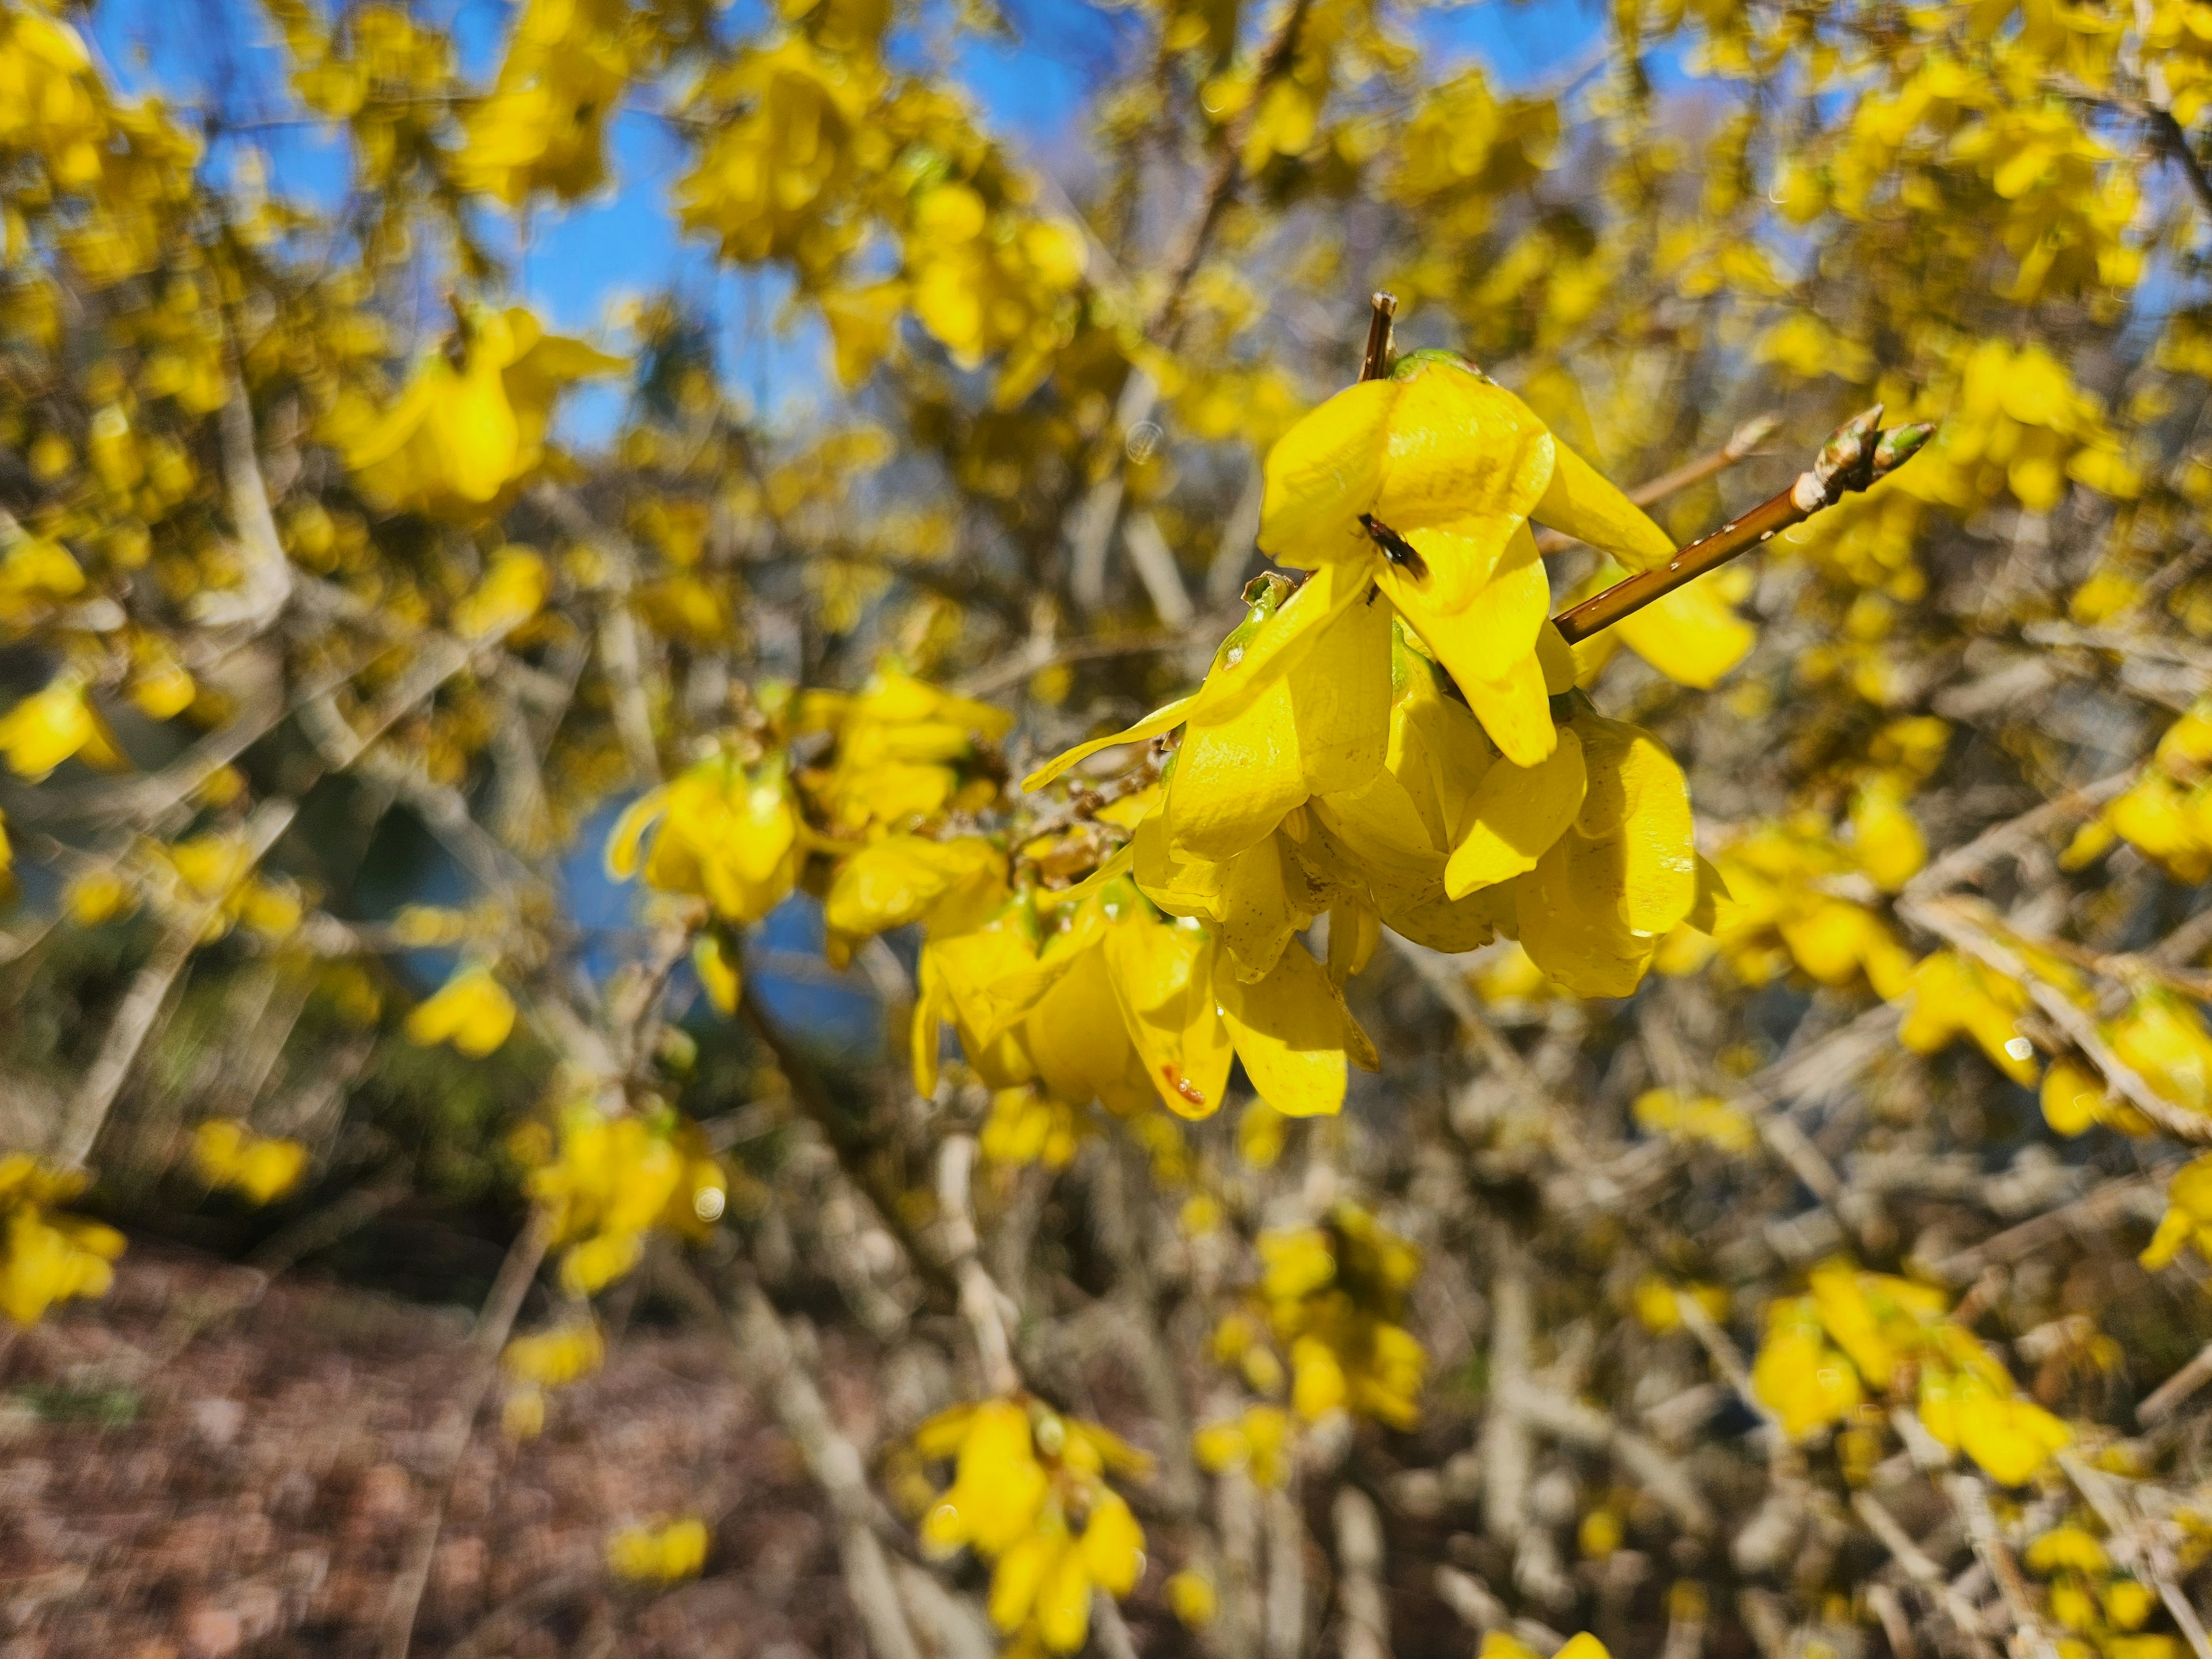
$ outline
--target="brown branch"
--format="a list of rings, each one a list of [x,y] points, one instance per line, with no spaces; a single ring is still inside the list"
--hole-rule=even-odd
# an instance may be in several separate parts
[[[2070,1231],[2109,1225],[2146,1199],[2156,1204],[2175,1165],[2163,1165],[2145,1174],[2120,1177],[2107,1182],[2072,1202],[2021,1223],[1966,1249],[1927,1265],[1926,1272],[1948,1284],[1962,1285],[1976,1280],[1988,1266],[2016,1261],[2045,1248]]]
[[[1292,0],[1276,33],[1263,51],[1256,66],[1251,99],[1231,131],[1224,136],[1220,154],[1203,193],[1199,211],[1192,217],[1168,266],[1169,279],[1164,297],[1145,330],[1147,339],[1162,343],[1172,333],[1188,289],[1214,232],[1234,197],[1242,173],[1242,150],[1250,127],[1273,83],[1288,69],[1312,0]]]
[[[876,1659],[922,1659],[922,1652],[900,1603],[889,1562],[876,1530],[886,1519],[868,1486],[862,1452],[840,1429],[780,1314],[750,1278],[732,1281],[728,1307],[692,1269],[664,1249],[656,1256],[656,1279],[726,1335],[743,1369],[766,1400],[827,1498],[836,1521],[843,1577]]]
[[[54,1138],[53,1159],[64,1169],[82,1167],[131,1070],[184,967],[229,897],[292,823],[298,808],[294,801],[275,799],[258,807],[242,831],[246,854],[230,884],[173,921],[133,980],[110,1024],[97,1055],[82,1077]]]
[[[1926,423],[1880,429],[1881,406],[1878,404],[1855,417],[1829,438],[1813,464],[1790,487],[1721,529],[1678,551],[1664,566],[1631,576],[1553,620],[1571,646],[1608,627],[1703,574],[1769,541],[1777,535],[1894,471],[1918,452],[1934,429]]]
[[[1960,882],[2010,853],[2031,844],[2070,817],[2090,811],[2130,787],[2138,773],[2131,769],[2075,788],[2014,818],[1996,825],[1931,863],[1908,881],[1899,896],[1901,902],[1934,895]]]
[[[1392,355],[1392,326],[1397,303],[1395,295],[1379,289],[1370,296],[1370,319],[1358,380],[1364,382],[1382,378],[1390,371]]]
[[[1018,650],[1005,659],[955,683],[952,689],[962,696],[981,697],[994,695],[1048,668],[1123,656],[1176,650],[1197,642],[1222,626],[1220,619],[1209,617],[1190,629],[1157,630],[1116,639],[1086,641],[1054,649],[1042,635],[1035,638],[1049,647],[1041,653],[1030,648]]]

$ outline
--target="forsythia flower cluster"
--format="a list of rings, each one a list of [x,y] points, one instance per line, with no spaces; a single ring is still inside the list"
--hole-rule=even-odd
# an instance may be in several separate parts
[[[1380,1224],[1370,1213],[1349,1203],[1338,1205],[1320,1225],[1262,1232],[1256,1242],[1263,1273],[1256,1292],[1267,1333],[1288,1356],[1289,1404],[1298,1419],[1310,1424],[1342,1409],[1403,1430],[1417,1426],[1428,1358],[1419,1343],[1401,1324],[1406,1295],[1419,1272],[1420,1251]],[[1215,1357],[1240,1365],[1247,1379],[1266,1394],[1280,1391],[1282,1364],[1258,1346],[1260,1333],[1240,1316],[1231,1316],[1215,1334]]]
[[[2081,828],[2062,857],[2062,866],[2070,870],[2083,867],[2123,841],[2180,882],[2196,885],[2212,877],[2212,702],[2201,701],[2166,729],[2149,763],[2127,790],[2105,805],[2098,817]]]
[[[1293,428],[1270,455],[1261,539],[1279,558],[1312,569],[1302,586],[1270,574],[1248,591],[1249,617],[1221,646],[1201,689],[1121,732],[1081,745],[1028,780],[1034,792],[1103,748],[1182,735],[1158,782],[1115,801],[1108,822],[1125,843],[1077,886],[1056,890],[1005,874],[989,849],[878,851],[866,878],[915,902],[874,906],[876,921],[927,921],[914,1048],[919,1087],[933,1090],[939,1023],[954,1023],[969,1060],[994,1088],[1036,1080],[1056,1100],[1133,1110],[1148,1091],[1185,1116],[1218,1109],[1233,1054],[1273,1108],[1295,1116],[1339,1109],[1349,1063],[1376,1064],[1340,988],[1366,962],[1383,924],[1436,949],[1465,951],[1505,931],[1571,990],[1625,994],[1678,923],[1711,921],[1711,880],[1696,856],[1681,771],[1650,734],[1599,715],[1574,689],[1575,663],[1548,620],[1550,590],[1528,525],[1544,521],[1642,565],[1670,555],[1668,538],[1510,394],[1449,354],[1423,353],[1332,399]],[[1326,968],[1293,939],[1324,913],[1331,918]],[[833,927],[863,919],[839,909],[832,891]]]
[[[35,1323],[55,1302],[104,1296],[112,1281],[112,1261],[123,1252],[125,1241],[119,1232],[100,1224],[55,1212],[55,1208],[82,1191],[88,1182],[83,1174],[48,1170],[20,1152],[0,1158],[0,1313],[20,1327]]]
[[[1810,1273],[1808,1296],[1778,1299],[1766,1311],[1766,1333],[1752,1369],[1754,1391],[1794,1438],[1854,1419],[1869,1396],[1907,1395],[1916,1399],[1918,1420],[1939,1443],[1964,1453],[1997,1481],[2014,1486],[2031,1480],[2073,1437],[2065,1425],[2034,1402],[2020,1396],[2007,1370],[1966,1328],[1948,1318],[1948,1298],[1933,1287],[1832,1262]]]
[[[466,523],[479,521],[501,507],[544,460],[554,402],[576,380],[618,372],[624,363],[576,340],[548,334],[527,310],[465,306],[459,308],[456,334],[446,348],[428,353],[397,398],[380,410],[358,392],[348,392],[326,420],[326,436],[339,448],[363,494],[382,507]]]
[[[607,1555],[609,1567],[618,1577],[635,1581],[670,1583],[695,1576],[703,1569],[711,1540],[705,1522],[696,1517],[683,1517],[659,1526],[635,1526],[619,1530],[609,1541]]]
[[[425,1048],[445,1042],[468,1057],[481,1058],[501,1048],[513,1030],[518,1015],[514,1000],[486,964],[465,961],[437,992],[411,1010],[404,1029],[410,1041]]]
[[[304,1176],[308,1159],[307,1149],[296,1139],[256,1135],[247,1126],[232,1119],[213,1119],[199,1123],[193,1134],[192,1152],[195,1165],[210,1185],[234,1190],[256,1206],[267,1204],[291,1191]]]
[[[967,1547],[994,1565],[988,1610],[994,1626],[1014,1638],[1009,1655],[1065,1654],[1081,1649],[1088,1632],[1093,1587],[1119,1599],[1128,1595],[1145,1570],[1144,1534],[1125,1500],[1106,1484],[1106,1474],[1141,1474],[1150,1461],[1097,1425],[1059,1415],[1036,1401],[1012,1398],[957,1407],[930,1419],[915,1434],[915,1450],[927,1460],[954,1460],[955,1479],[930,1504],[921,1528],[924,1548],[945,1556]]]
[[[2076,1518],[2053,1528],[2032,1540],[2022,1554],[2026,1566],[2046,1577],[2050,1615],[2067,1633],[2055,1644],[2063,1659],[2090,1659],[2098,1653],[2108,1659],[2178,1659],[2185,1650],[2179,1638],[2160,1633],[2141,1633],[2160,1606],[2157,1589],[2131,1577],[2118,1574],[2100,1538],[2087,1518]]]
[[[642,1258],[646,1234],[655,1228],[690,1240],[710,1232],[727,1203],[728,1177],[696,1126],[669,1113],[610,1116],[593,1103],[579,1102],[559,1112],[554,1124],[528,1123],[510,1139],[510,1150],[528,1171],[523,1185],[529,1198],[554,1211],[554,1242],[563,1248],[558,1271],[562,1285],[574,1297],[590,1296],[630,1272]]]

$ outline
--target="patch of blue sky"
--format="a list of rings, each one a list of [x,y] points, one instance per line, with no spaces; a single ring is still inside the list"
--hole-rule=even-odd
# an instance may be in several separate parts
[[[565,209],[538,208],[524,225],[506,214],[483,211],[478,223],[487,243],[507,257],[515,294],[559,330],[620,345],[613,309],[623,299],[668,291],[713,323],[723,374],[772,422],[800,422],[827,396],[824,341],[818,323],[790,307],[787,276],[724,267],[708,240],[683,233],[671,190],[690,161],[690,147],[647,108],[629,107],[611,121],[611,181],[598,196]],[[250,0],[179,7],[171,0],[101,0],[92,17],[92,36],[125,88],[216,111],[222,118],[211,166],[227,169],[238,143],[254,144],[281,193],[324,209],[338,204],[348,180],[345,139],[331,126],[304,119],[284,88],[285,60],[269,16]],[[1008,37],[963,36],[953,67],[990,126],[1043,167],[1079,164],[1096,91],[1135,64],[1146,34],[1134,12],[1073,0],[1006,0]],[[1505,88],[1553,83],[1589,62],[1603,36],[1603,13],[1591,0],[1488,0],[1412,14],[1419,49],[1446,64],[1479,64]],[[514,9],[498,0],[434,1],[417,10],[451,31],[464,75],[481,84],[495,75]],[[566,401],[560,435],[573,446],[597,447],[620,428],[628,392],[618,385],[582,386]],[[748,0],[726,17],[725,27],[743,26],[757,6]]]

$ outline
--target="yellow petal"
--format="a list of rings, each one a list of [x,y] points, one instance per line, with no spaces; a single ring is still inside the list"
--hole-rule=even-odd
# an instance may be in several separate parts
[[[1454,900],[1529,870],[1574,820],[1583,802],[1587,781],[1582,743],[1571,728],[1559,732],[1558,747],[1548,758],[1528,769],[1503,761],[1489,769],[1469,798],[1463,837],[1445,867],[1444,890]]]
[[[1143,1108],[1152,1097],[1143,1063],[1131,1042],[1115,1000],[1103,947],[1081,951],[1073,964],[1030,1013],[1021,1029],[1042,1082],[1055,1099],[1080,1107],[1097,1098],[1119,1114],[1127,1115]]]
[[[1583,738],[1589,784],[1576,823],[1581,834],[1609,851],[1620,923],[1634,934],[1650,935],[1664,933],[1686,918],[1697,901],[1698,884],[1694,831],[1686,784],[1680,768],[1657,739],[1638,727],[1588,715],[1576,723]]]
[[[1416,352],[1401,359],[1393,376],[1400,394],[1389,416],[1389,457],[1386,473],[1372,508],[1376,517],[1401,533],[1475,513],[1522,520],[1543,496],[1553,470],[1554,446],[1550,432],[1518,398],[1447,352]]]
[[[1385,427],[1396,398],[1396,387],[1387,380],[1360,383],[1334,395],[1296,423],[1271,449],[1264,466],[1265,487],[1258,545],[1272,557],[1291,563],[1316,562],[1358,553],[1363,540],[1355,520],[1371,507],[1382,478]]]
[[[1220,1107],[1231,1060],[1231,1046],[1214,997],[1216,943],[1202,928],[1139,918],[1116,923],[1107,931],[1104,946],[1107,963],[1126,1027],[1145,1064],[1148,1079],[1170,1109],[1184,1116],[1207,1116]]]
[[[1402,534],[1422,560],[1419,572],[1408,566],[1396,566],[1401,579],[1409,581],[1435,610],[1449,614],[1462,609],[1487,585],[1523,521],[1508,516],[1469,514],[1445,525],[1413,529]]]
[[[1290,680],[1279,678],[1225,720],[1192,721],[1184,735],[1163,807],[1164,825],[1174,850],[1194,857],[1223,861],[1245,850],[1267,834],[1310,794],[1301,759],[1295,702]]]
[[[1127,1596],[1144,1571],[1144,1534],[1124,1499],[1109,1491],[1103,1492],[1093,1504],[1080,1543],[1090,1579],[1112,1596]]]
[[[1735,613],[1726,594],[1726,572],[1711,572],[1675,589],[1613,625],[1611,631],[1639,656],[1674,682],[1697,690],[1712,687],[1747,655],[1756,641],[1756,630]]]
[[[1218,988],[1222,1014],[1237,1054],[1260,1097],[1283,1116],[1334,1115],[1340,1110],[1346,1082],[1346,1026],[1351,1022],[1340,995],[1321,965],[1302,946],[1285,949],[1273,971],[1254,986],[1225,980]]]
[[[1017,1542],[1000,1557],[991,1577],[988,1610],[993,1625],[1001,1632],[1011,1633],[1026,1620],[1036,1601],[1038,1589],[1066,1547],[1065,1534],[1049,1533],[1033,1534]]]
[[[1550,599],[1549,581],[1526,526],[1518,526],[1501,554],[1490,581],[1468,602],[1455,610],[1444,609],[1406,567],[1383,562],[1375,578],[1394,606],[1464,691],[1473,679],[1493,683],[1506,678],[1519,659],[1534,652],[1539,631],[1547,619]]]
[[[1023,781],[1023,791],[1031,793],[1042,789],[1074,766],[1095,754],[1110,747],[1152,739],[1165,733],[1183,722],[1198,699],[1195,693],[1156,710],[1125,730],[1079,744],[1031,773]]]
[[[1535,521],[1615,556],[1636,569],[1650,569],[1666,563],[1676,550],[1667,534],[1619,489],[1554,434],[1554,466],[1546,493],[1529,514]]]
[[[1553,843],[1534,871],[1493,891],[1514,896],[1517,934],[1527,953],[1547,975],[1579,997],[1617,997],[1630,994],[1640,981],[1656,940],[1640,939],[1623,925],[1620,918],[1615,872],[1609,868],[1605,852],[1572,830]]]
[[[724,1016],[735,1014],[742,991],[741,974],[737,962],[726,953],[718,936],[706,933],[694,943],[693,964],[709,1003]]]
[[[608,877],[619,883],[635,877],[640,865],[642,837],[665,809],[668,790],[664,787],[647,791],[623,811],[609,836],[605,858]]]
[[[1512,664],[1506,679],[1496,684],[1480,680],[1462,680],[1458,683],[1485,731],[1506,760],[1523,769],[1534,767],[1553,754],[1558,742],[1541,666],[1534,653]]]
[[[1091,1583],[1083,1552],[1074,1548],[1061,1554],[1039,1589],[1036,1608],[1038,1632],[1050,1652],[1070,1655],[1082,1647],[1087,1636],[1091,1609]]]

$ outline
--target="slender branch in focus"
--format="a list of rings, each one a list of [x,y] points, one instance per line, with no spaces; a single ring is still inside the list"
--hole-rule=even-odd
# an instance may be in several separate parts
[[[1621,620],[1661,598],[1842,500],[1845,495],[1866,489],[1902,466],[1924,445],[1935,428],[1927,422],[1881,429],[1879,404],[1855,417],[1829,438],[1809,468],[1791,486],[1713,533],[1679,550],[1665,565],[1629,577],[1553,620],[1571,646]]]

